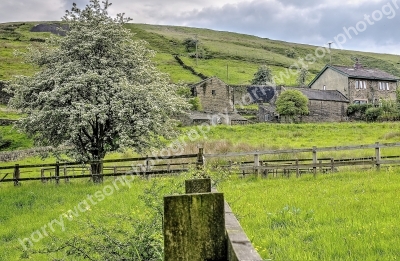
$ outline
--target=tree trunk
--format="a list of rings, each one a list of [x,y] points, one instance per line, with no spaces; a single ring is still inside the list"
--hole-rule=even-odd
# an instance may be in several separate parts
[[[100,160],[95,162],[91,162],[91,169],[92,179],[94,183],[102,183],[103,181],[102,171],[103,169],[103,165]]]

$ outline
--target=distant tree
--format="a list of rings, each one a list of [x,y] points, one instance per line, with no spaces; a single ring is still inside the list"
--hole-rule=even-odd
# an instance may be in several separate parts
[[[306,82],[308,74],[308,70],[305,68],[301,68],[298,75],[297,80],[297,82],[298,86],[303,87],[307,86],[306,85]]]
[[[276,110],[281,116],[288,117],[291,121],[295,121],[296,117],[309,114],[308,103],[308,98],[299,91],[297,90],[287,90],[282,93],[277,99],[276,104]]]
[[[296,51],[292,48],[293,49],[285,50],[285,52],[287,57],[291,58],[295,58],[296,56]]]
[[[177,95],[177,86],[170,83],[168,76],[158,71],[151,60],[155,53],[147,49],[144,41],[132,41],[133,34],[122,25],[129,20],[119,13],[116,18],[109,17],[107,12],[110,5],[108,1],[91,0],[84,10],[80,10],[74,3],[71,11],[67,11],[62,21],[70,26],[65,37],[52,37],[38,48],[30,47],[27,57],[27,61],[40,67],[40,71],[31,77],[19,76],[10,87],[14,95],[10,102],[11,107],[22,110],[28,116],[18,122],[18,126],[32,137],[37,145],[58,147],[65,146],[71,148],[68,152],[70,156],[81,161],[95,161],[103,159],[106,153],[120,149],[132,148],[139,152],[162,145],[161,137],[167,138],[177,134],[174,128],[176,121],[172,119],[190,107],[183,97]],[[98,174],[100,164],[92,164],[92,171]]]
[[[274,82],[272,72],[270,68],[267,66],[263,65],[259,67],[257,72],[255,73],[251,83],[254,85],[274,85]]]
[[[189,52],[194,49],[196,48],[196,44],[198,44],[198,40],[193,38],[187,38],[183,41],[183,45],[185,46],[187,52]]]

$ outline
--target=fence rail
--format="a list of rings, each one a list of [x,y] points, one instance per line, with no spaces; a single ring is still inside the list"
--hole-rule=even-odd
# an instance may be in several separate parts
[[[290,175],[290,171],[295,171],[298,177],[303,173],[309,172],[315,175],[319,172],[336,171],[338,167],[355,166],[362,166],[375,167],[378,169],[383,165],[400,165],[400,155],[396,156],[381,156],[381,149],[400,147],[400,143],[388,143],[382,144],[378,142],[374,144],[352,146],[318,147],[298,149],[268,150],[264,151],[238,152],[219,154],[204,154],[202,147],[197,154],[178,155],[169,157],[161,160],[151,157],[147,157],[105,160],[97,162],[89,162],[84,164],[76,162],[72,162],[49,164],[35,164],[4,166],[0,167],[0,183],[5,182],[14,182],[14,185],[19,185],[20,181],[39,180],[43,183],[54,180],[57,184],[61,180],[69,181],[69,179],[82,178],[91,178],[95,181],[96,178],[100,178],[112,176],[133,175],[159,175],[177,173],[187,171],[192,166],[203,166],[205,163],[205,159],[223,159],[228,164],[221,164],[219,161],[214,167],[229,169],[229,170],[238,169],[240,174],[248,174],[250,173],[267,175],[271,173],[276,174],[280,171],[284,174]],[[326,152],[356,150],[367,150],[372,149],[370,156],[360,158],[346,158],[336,159],[329,157],[318,158],[318,152]],[[301,159],[292,159],[260,160],[260,156],[265,155],[287,154],[288,153],[310,153],[312,157]],[[254,160],[250,161],[233,162],[229,157],[248,156],[254,157]],[[101,164],[100,173],[91,173],[90,166],[94,164]],[[132,165],[122,164],[128,162],[141,162],[141,164]],[[189,161],[187,159],[196,159]]]
[[[152,157],[144,157],[121,159],[114,159],[83,163],[76,162],[72,162],[44,164],[31,164],[21,165],[17,164],[13,165],[0,167],[0,183],[5,182],[14,182],[15,186],[19,185],[21,181],[42,181],[43,183],[54,180],[58,184],[60,180],[68,181],[72,179],[90,178],[94,181],[98,179],[102,180],[103,177],[130,175],[144,176],[170,174],[188,171],[191,166],[196,166],[203,165],[203,149],[201,148],[198,154],[176,155],[160,159]],[[92,173],[91,169],[91,165],[99,165],[101,170],[100,173]],[[128,161],[133,165],[115,165],[118,163],[127,163]],[[188,159],[197,159],[189,161]],[[187,160],[182,162],[179,160]],[[12,176],[12,178],[6,178]],[[137,164],[132,164],[136,162]]]
[[[275,174],[280,170],[283,174],[290,175],[290,171],[296,171],[296,175],[306,171],[314,173],[315,176],[318,171],[335,171],[335,168],[349,166],[363,166],[365,165],[374,166],[378,169],[383,165],[400,165],[400,156],[381,156],[381,149],[386,148],[395,148],[400,147],[400,143],[381,143],[377,142],[373,144],[350,146],[319,147],[296,149],[268,150],[262,151],[242,152],[238,152],[219,154],[203,154],[207,160],[214,159],[249,156],[254,156],[254,161],[235,162],[229,161],[229,165],[221,165],[217,167],[232,169],[235,168],[239,170],[241,174],[256,173],[261,173],[267,175],[271,172]],[[318,152],[331,152],[338,151],[361,150],[366,150],[373,149],[372,156],[361,158],[357,158],[335,159],[331,157],[318,158]],[[260,156],[265,155],[294,154],[298,153],[310,153],[312,157],[305,159],[291,159],[269,160],[260,160]]]

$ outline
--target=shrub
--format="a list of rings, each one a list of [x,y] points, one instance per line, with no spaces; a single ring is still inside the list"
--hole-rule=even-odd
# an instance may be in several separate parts
[[[194,98],[189,99],[189,104],[191,104],[191,110],[200,111],[202,110],[202,108],[200,100],[198,97],[194,97]]]
[[[351,104],[347,109],[347,114],[348,116],[352,116],[358,112],[362,115],[364,115],[367,109],[372,107],[372,105],[370,104]]]
[[[370,107],[372,108],[368,108],[365,112],[365,119],[368,121],[375,121],[382,115],[383,111],[383,109],[379,107]]]

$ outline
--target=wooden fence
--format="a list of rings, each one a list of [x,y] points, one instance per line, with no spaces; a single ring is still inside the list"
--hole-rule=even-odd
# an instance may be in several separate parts
[[[400,153],[396,156],[382,156],[381,150],[387,148],[395,148],[400,147],[400,143],[377,143],[368,145],[324,147],[320,148],[316,147],[301,149],[269,150],[264,151],[242,152],[237,152],[221,154],[204,154],[202,147],[198,153],[194,154],[171,156],[161,160],[150,157],[134,158],[110,160],[105,160],[98,162],[102,167],[102,172],[98,174],[90,172],[90,163],[62,163],[30,165],[17,165],[0,167],[0,182],[14,182],[14,185],[19,185],[21,181],[36,180],[43,182],[54,181],[58,184],[62,180],[69,181],[69,179],[82,178],[101,178],[109,176],[136,175],[159,175],[177,173],[183,172],[194,166],[203,166],[208,160],[212,167],[223,168],[231,170],[238,170],[240,174],[261,174],[267,176],[271,174],[275,176],[279,173],[286,175],[294,173],[298,176],[304,173],[312,173],[315,175],[319,172],[331,172],[335,171],[340,167],[361,166],[374,167],[378,169],[383,165],[400,165]],[[318,158],[318,152],[327,152],[348,151],[350,150],[371,150],[371,156],[360,158],[338,158],[330,157]],[[310,158],[294,159],[262,160],[259,158],[264,155],[291,154],[296,154],[299,153],[310,153]],[[243,157],[254,157],[253,161],[242,161],[238,162],[229,159]],[[225,163],[213,163],[210,159],[223,159]],[[186,161],[188,159],[194,159],[196,160]]]
[[[238,169],[242,175],[250,173],[262,174],[266,176],[270,174],[277,175],[279,171],[284,175],[290,175],[291,172],[295,172],[297,177],[303,173],[310,172],[316,175],[317,171],[324,172],[337,170],[338,167],[353,166],[366,166],[379,168],[383,165],[400,165],[400,155],[396,156],[381,156],[381,150],[384,148],[395,148],[400,147],[400,143],[381,143],[377,142],[374,144],[367,145],[347,146],[323,147],[320,148],[316,147],[301,149],[295,149],[273,150],[246,152],[239,152],[219,154],[203,154],[206,159],[225,159],[247,156],[254,156],[254,161],[244,161],[236,162],[231,160],[225,165],[215,164],[214,167],[229,169]],[[331,157],[318,158],[318,152],[327,152],[357,150],[365,150],[370,149],[373,156],[360,158],[347,158],[335,159]],[[260,160],[260,156],[265,155],[290,154],[296,154],[298,153],[310,153],[311,158],[299,159],[267,160]]]
[[[148,177],[150,175],[159,175],[177,173],[188,171],[190,167],[203,165],[203,149],[200,148],[198,154],[178,155],[160,159],[149,157],[133,158],[109,160],[104,160],[97,162],[90,162],[86,163],[72,162],[49,164],[23,165],[16,164],[12,166],[8,166],[0,167],[0,182],[14,182],[15,187],[19,185],[21,181],[40,181],[44,183],[54,180],[57,185],[63,179],[66,183],[71,179],[87,178],[96,179],[111,176],[113,177],[127,175],[139,175]],[[91,164],[100,164],[102,170],[101,173],[91,173]],[[186,159],[196,159],[190,161]]]

